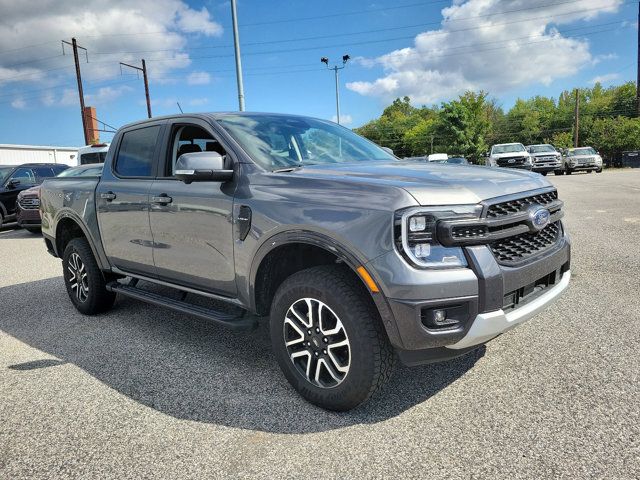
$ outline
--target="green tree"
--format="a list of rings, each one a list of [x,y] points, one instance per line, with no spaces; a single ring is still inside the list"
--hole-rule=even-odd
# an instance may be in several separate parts
[[[437,131],[440,137],[446,138],[450,153],[461,154],[476,162],[482,157],[488,148],[486,138],[491,129],[490,118],[492,106],[487,100],[487,95],[484,91],[478,93],[467,91],[456,100],[442,104],[438,121]]]

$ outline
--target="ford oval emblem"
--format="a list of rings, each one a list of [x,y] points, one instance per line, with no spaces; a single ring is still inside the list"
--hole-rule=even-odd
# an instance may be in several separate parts
[[[532,231],[539,231],[548,225],[551,216],[549,210],[540,206],[541,205],[531,205],[528,209],[529,221],[529,225]]]

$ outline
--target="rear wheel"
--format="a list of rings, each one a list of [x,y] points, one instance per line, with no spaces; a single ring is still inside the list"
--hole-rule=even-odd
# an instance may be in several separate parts
[[[271,338],[276,358],[286,378],[299,394],[312,403],[327,409],[341,411],[352,409],[365,401],[382,387],[390,375],[393,366],[394,352],[389,342],[376,309],[363,286],[341,266],[320,266],[301,271],[286,279],[277,291],[272,305],[270,324]]]
[[[567,167],[566,169],[566,173],[567,175],[571,175],[572,174],[572,170]]]
[[[92,315],[106,311],[112,307],[116,297],[115,293],[106,290],[106,280],[95,259],[89,244],[85,238],[77,238],[70,241],[65,249],[63,257],[63,270],[65,283],[69,297],[77,310],[86,315]]]

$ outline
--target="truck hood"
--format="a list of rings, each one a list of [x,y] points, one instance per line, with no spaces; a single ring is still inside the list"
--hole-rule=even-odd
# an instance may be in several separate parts
[[[474,204],[485,199],[547,187],[552,185],[539,174],[517,170],[466,165],[455,165],[415,162],[367,162],[366,163],[335,165],[308,166],[290,173],[291,175],[343,182],[352,182],[399,187],[411,194],[420,205]]]
[[[558,152],[538,152],[529,154],[535,157],[541,157],[556,156],[560,156],[560,153]]]

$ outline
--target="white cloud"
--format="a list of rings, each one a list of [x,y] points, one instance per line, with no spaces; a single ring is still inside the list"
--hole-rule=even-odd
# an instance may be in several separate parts
[[[353,123],[353,119],[351,115],[347,114],[341,114],[340,117],[340,124],[343,125],[349,125]],[[337,116],[333,114],[331,121],[336,122],[337,122]]]
[[[11,102],[11,106],[16,109],[25,109],[27,105],[26,104],[25,100],[22,98],[16,98]]]
[[[160,77],[168,71],[189,66],[191,62],[189,55],[185,50],[188,43],[188,35],[221,36],[222,26],[214,20],[207,8],[193,9],[183,0],[85,0],[81,3],[73,0],[48,0],[36,2],[12,2],[0,0],[2,19],[0,23],[0,44],[5,53],[0,58],[0,84],[11,84],[18,86],[26,82],[39,82],[43,80],[73,80],[73,61],[69,47],[64,47],[67,55],[60,56],[60,40],[76,36],[79,44],[87,49],[90,62],[81,64],[83,81],[102,80],[120,76],[119,61],[138,65],[142,56],[146,58],[150,76]],[[38,45],[33,48],[23,48],[27,45]]]
[[[98,89],[96,93],[92,94],[85,95],[85,104],[88,106],[97,106],[106,104],[112,102],[121,96],[125,93],[134,90],[129,86],[121,86],[116,88],[110,87],[103,87]]]
[[[204,85],[209,84],[211,80],[211,76],[209,73],[200,71],[194,71],[188,75],[187,80],[188,85]]]
[[[609,83],[619,78],[620,75],[617,73],[611,73],[607,74],[601,75],[595,77],[591,79],[589,83],[594,84],[599,83],[604,84]]]
[[[587,40],[564,37],[553,25],[567,24],[579,20],[589,20],[604,12],[615,12],[624,0],[583,0],[578,9],[573,2],[551,3],[547,0],[533,0],[525,3],[520,0],[454,0],[452,6],[442,9],[443,19],[441,29],[424,32],[415,37],[413,46],[397,50],[373,59],[384,71],[384,75],[372,81],[357,81],[348,83],[346,87],[360,94],[379,98],[386,102],[400,96],[409,95],[414,102],[427,104],[452,97],[467,89],[483,89],[495,94],[514,88],[536,83],[549,84],[557,78],[570,76],[583,67],[593,63]],[[366,66],[370,63],[360,58],[359,63]]]
[[[209,100],[209,99],[205,97],[191,99],[187,102],[191,106],[202,106],[208,104]]]

